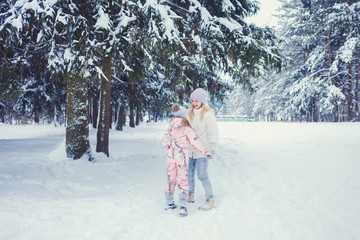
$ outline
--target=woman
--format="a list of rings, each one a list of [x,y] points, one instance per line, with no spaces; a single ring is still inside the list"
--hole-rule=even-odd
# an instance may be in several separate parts
[[[205,148],[210,150],[212,155],[214,155],[216,149],[216,145],[218,141],[218,130],[214,111],[207,105],[207,94],[205,90],[201,88],[197,88],[192,92],[190,96],[192,103],[188,111],[188,116],[187,116],[191,126]],[[189,151],[189,171],[188,175],[189,185],[189,192],[188,203],[194,203],[195,181],[195,168],[197,171],[197,175],[202,184],[205,191],[206,199],[206,205],[198,208],[201,210],[209,210],[215,207],[215,202],[213,196],[213,189],[208,174],[208,163],[209,159],[201,152],[190,146]]]

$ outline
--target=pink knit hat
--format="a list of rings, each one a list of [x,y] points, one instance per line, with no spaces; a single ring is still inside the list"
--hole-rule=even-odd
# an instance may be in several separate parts
[[[192,99],[196,99],[202,103],[205,104],[207,101],[207,92],[202,88],[198,88],[196,89],[191,93],[190,98]]]

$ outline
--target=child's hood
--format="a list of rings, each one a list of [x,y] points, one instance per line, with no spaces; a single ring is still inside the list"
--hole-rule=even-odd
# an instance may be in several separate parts
[[[175,128],[179,128],[184,126],[184,119],[179,117],[173,117],[170,122],[170,127]]]

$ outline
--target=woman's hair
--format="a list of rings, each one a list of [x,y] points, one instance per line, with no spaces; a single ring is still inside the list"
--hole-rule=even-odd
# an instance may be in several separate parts
[[[205,104],[202,104],[200,116],[200,120],[202,121],[204,117],[204,114],[209,111],[213,112],[215,111]],[[188,113],[189,116],[191,121],[194,119],[194,111],[193,111],[194,109],[192,103],[189,108]]]
[[[188,120],[184,118],[183,121],[184,126],[192,128]]]

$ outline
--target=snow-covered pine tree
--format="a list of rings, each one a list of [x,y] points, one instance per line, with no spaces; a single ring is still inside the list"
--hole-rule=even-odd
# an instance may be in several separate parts
[[[17,46],[13,43],[19,43],[17,41],[21,27],[15,13],[14,14],[13,5],[15,5],[1,0],[0,5],[0,60],[0,100],[1,110],[4,115],[2,119],[5,123],[5,115],[7,115],[8,120],[11,124],[12,120],[12,114],[6,111],[14,106],[8,106],[19,92],[21,88],[21,80],[18,74],[18,69],[13,62],[17,62],[18,57],[17,50]]]
[[[12,2],[9,1],[1,3],[0,7],[3,11],[0,17],[1,54],[2,54],[1,68],[3,72],[2,77],[3,95],[5,100],[10,96],[16,96],[17,102],[14,108],[18,110],[18,118],[25,122],[34,120],[38,124],[41,117],[51,112],[54,96],[48,95],[49,93],[54,92],[54,86],[50,81],[51,77],[46,70],[46,50],[38,41],[43,26],[43,22],[38,20],[46,17],[51,11],[49,7],[45,2],[41,7],[38,2],[18,1]]]
[[[356,77],[354,73],[356,73],[356,60],[358,60],[358,56],[356,56],[357,48],[360,44],[360,36],[359,32],[360,24],[359,25],[360,17],[360,5],[354,1],[344,0],[333,5],[330,12],[330,17],[329,24],[333,31],[332,37],[333,47],[333,60],[331,68],[332,74],[337,76],[333,79],[341,88],[345,98],[342,102],[341,110],[342,120],[349,121],[353,121],[358,116],[358,112],[356,112],[356,106],[359,100],[357,95],[358,87],[356,84]]]
[[[151,0],[145,2],[142,8],[148,22],[147,33],[150,37],[151,49],[148,49],[153,61],[153,72],[160,71],[154,75],[162,76],[161,87],[177,93],[181,89],[175,101],[182,100],[184,91],[188,95],[195,87],[202,87],[208,89],[212,96],[221,100],[230,85],[219,76],[226,71],[238,82],[248,85],[252,89],[249,79],[263,74],[265,68],[272,64],[277,65],[280,61],[274,41],[275,37],[271,31],[247,25],[243,20],[245,16],[255,13],[257,9],[257,5],[249,1],[168,1],[159,3]]]
[[[11,18],[12,21],[7,21],[8,18],[14,16],[10,13],[8,13],[12,7],[8,2],[2,1],[0,3],[0,61],[0,103],[1,121],[11,123],[13,115],[12,112],[10,112],[13,107],[12,103],[13,103],[15,98],[18,94],[21,89],[21,84],[19,75],[17,74],[18,68],[13,63],[16,59],[16,52],[17,50],[13,44],[11,43],[16,42],[16,34],[17,31],[15,18]],[[13,31],[15,34],[12,34]]]
[[[66,113],[66,153],[69,158],[80,159],[85,153],[90,161],[92,160],[91,151],[88,137],[89,133],[88,124],[88,79],[92,73],[96,72],[96,67],[99,65],[94,44],[95,34],[92,27],[95,25],[96,1],[74,1],[60,0],[53,3],[51,18],[46,22],[47,24],[43,31],[41,41],[48,46],[49,50],[48,59],[48,68],[55,73],[63,73],[66,77],[67,86]]]
[[[88,31],[90,26],[94,25],[92,18],[93,2],[89,1],[85,3],[82,1],[64,1],[47,2],[39,1],[16,1],[12,3],[8,2],[8,7],[7,12],[2,15],[0,31],[6,35],[11,36],[7,39],[7,47],[13,49],[11,54],[14,59],[12,63],[20,65],[20,73],[19,78],[23,81],[30,78],[31,84],[28,86],[39,86],[39,84],[33,84],[33,79],[37,80],[42,78],[45,68],[42,64],[45,64],[44,58],[39,58],[35,60],[36,54],[43,57],[46,55],[48,62],[48,69],[53,76],[66,74],[67,86],[67,112],[66,151],[69,157],[76,159],[81,157],[84,153],[88,153],[91,160],[88,137],[87,90],[87,84],[86,77],[88,77],[92,66],[94,62],[91,44],[91,31]],[[36,73],[38,77],[33,78],[30,71],[26,71],[26,67]],[[24,72],[31,75],[23,75]],[[33,98],[35,102],[37,98]]]
[[[268,91],[269,95],[266,101],[262,102],[259,99],[255,100],[257,106],[262,105],[273,106],[267,101],[276,97],[281,108],[273,107],[271,111],[265,110],[268,112],[275,110],[275,114],[279,115],[286,119],[314,121],[318,121],[320,118],[331,118],[335,108],[333,104],[334,98],[342,98],[342,95],[338,88],[332,83],[329,68],[329,51],[327,39],[328,29],[322,27],[326,25],[327,17],[325,6],[319,6],[316,1],[282,0],[282,9],[278,34],[282,39],[281,44],[285,54],[290,61],[286,68],[279,74],[275,76],[276,82],[268,85],[272,90],[274,86],[283,91]]]
[[[122,22],[131,21],[131,24],[123,25],[119,27],[121,35],[114,43],[117,55],[113,61],[115,72],[116,85],[120,85],[128,97],[127,101],[129,107],[130,125],[135,126],[134,114],[135,110],[141,116],[142,109],[153,108],[154,115],[168,109],[167,102],[182,100],[184,96],[184,92],[188,94],[193,88],[198,86],[207,88],[214,95],[223,96],[227,85],[219,77],[218,72],[231,69],[230,65],[239,66],[240,62],[234,64],[232,58],[224,50],[236,37],[229,38],[229,34],[225,36],[219,32],[225,26],[233,22],[230,18],[232,10],[230,6],[220,2],[216,3],[224,9],[220,11],[210,2],[169,1],[165,2],[145,1],[141,3],[128,2],[124,12],[130,12]],[[246,5],[246,0],[241,3],[233,1],[239,14],[236,19],[242,23],[238,25],[245,24],[239,19],[255,10],[257,5]],[[252,53],[261,49],[267,53],[272,52],[264,48],[270,45],[264,41],[270,40],[263,37],[264,42],[252,41],[256,47],[252,46]],[[202,11],[208,7],[214,16],[202,15]],[[230,30],[226,28],[230,35],[234,28],[233,25]],[[263,59],[255,61],[270,63]],[[242,66],[242,69],[247,69],[247,66]],[[227,11],[226,15],[220,12]],[[241,36],[245,39],[250,36]],[[131,99],[135,96],[136,101]]]
[[[298,120],[317,121],[320,115],[329,115],[334,109],[331,103],[332,95],[329,89],[333,86],[329,72],[329,57],[327,36],[328,30],[320,27],[326,25],[326,8],[322,7],[318,8],[316,2],[300,1],[292,1],[292,6],[297,5],[298,13],[295,19],[291,15],[287,15],[288,8],[282,11],[286,14],[284,17],[284,33],[289,28],[295,27],[293,32],[289,32],[283,37],[292,40],[290,43],[297,45],[300,43],[302,50],[298,57],[289,51],[296,67],[294,69],[291,76],[291,83],[287,92],[289,97],[290,107],[288,112],[291,113],[293,118]],[[299,23],[297,26],[294,22],[286,22],[287,19],[293,19]],[[297,35],[298,42],[293,41]],[[319,104],[322,100],[326,104]],[[301,63],[298,59],[303,59]],[[296,63],[296,57],[298,60]]]
[[[66,135],[66,148],[67,156],[74,159],[81,158],[85,153],[90,161],[92,160],[91,151],[88,136],[89,136],[88,121],[88,79],[91,75],[91,65],[95,63],[97,59],[94,59],[96,49],[94,49],[93,41],[94,37],[94,32],[92,28],[95,23],[94,14],[95,16],[96,1],[73,1],[68,3],[59,1],[59,5],[58,13],[63,14],[66,21],[57,23],[64,26],[68,31],[64,32],[67,36],[65,40],[65,49],[64,53],[66,71],[68,76],[67,79],[67,109],[66,116],[67,120]],[[61,28],[62,26],[57,26]]]
[[[113,44],[116,40],[114,31],[116,26],[114,20],[117,20],[116,16],[120,13],[121,8],[116,1],[105,1],[99,1],[96,7],[97,11],[96,17],[97,21],[94,27],[98,37],[97,42],[99,43],[95,46],[98,50],[98,52],[101,63],[102,70],[100,73],[100,81],[101,79],[99,104],[100,106],[99,117],[97,127],[97,139],[96,152],[102,152],[109,157],[109,133],[111,121],[111,88],[112,72],[113,50]]]
[[[281,73],[268,77],[275,80],[270,84],[262,85],[259,92],[267,93],[265,97],[255,93],[255,105],[254,111],[259,114],[269,113],[273,111],[284,119],[315,121],[352,121],[356,115],[356,105],[358,101],[358,83],[356,73],[358,57],[356,54],[359,43],[359,5],[354,1],[320,1],[281,0],[282,6],[278,34],[281,39],[281,47],[290,61]],[[272,99],[276,99],[278,107],[272,107]]]
[[[112,97],[113,95],[112,103],[115,104],[117,110],[115,120],[117,118],[116,129],[122,129],[125,110],[129,112],[130,127],[135,127],[137,121],[134,117],[141,116],[142,100],[140,82],[146,80],[144,76],[146,60],[144,45],[147,37],[142,26],[142,15],[140,9],[140,3],[129,1],[125,3],[121,1],[111,1],[118,7],[119,11],[114,11],[114,7],[112,10],[113,14],[109,17],[112,19],[113,33],[112,47],[113,51],[113,67],[114,71],[112,84],[115,86],[112,90]]]
[[[248,1],[234,1],[225,2],[223,1],[206,1],[202,2],[202,6],[206,8],[211,15],[211,18],[205,19],[201,22],[202,26],[201,28],[202,32],[201,36],[203,56],[205,57],[205,65],[209,66],[209,72],[215,72],[222,71],[228,73],[238,82],[247,86],[250,91],[254,90],[251,80],[259,76],[263,75],[268,66],[272,65],[279,67],[280,59],[276,45],[276,39],[273,31],[267,28],[259,28],[253,25],[248,25],[243,19],[257,12],[258,7],[255,3]],[[212,55],[211,52],[216,52],[214,60],[207,57]]]
[[[307,10],[309,17],[307,21],[314,30],[311,35],[313,46],[310,52],[304,67],[306,71],[306,75],[304,83],[308,86],[303,92],[313,91],[312,97],[307,93],[307,106],[311,108],[317,105],[319,115],[326,119],[332,119],[335,121],[349,121],[353,120],[353,105],[354,87],[351,63],[356,51],[356,46],[359,41],[358,24],[359,10],[354,2],[352,8],[347,2],[341,1],[311,1],[311,6]],[[355,26],[355,32],[350,30]],[[353,25],[352,17],[354,18],[355,25]],[[326,38],[326,43],[322,40]],[[352,9],[355,9],[352,14]]]

